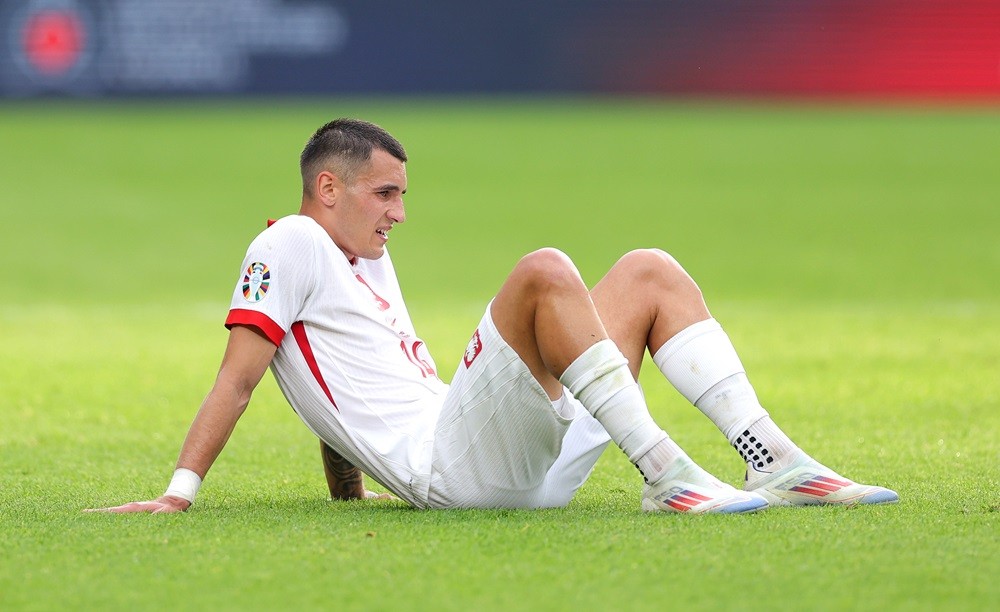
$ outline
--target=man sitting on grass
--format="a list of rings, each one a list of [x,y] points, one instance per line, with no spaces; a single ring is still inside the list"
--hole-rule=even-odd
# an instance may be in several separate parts
[[[269,365],[291,407],[320,439],[331,494],[338,498],[373,497],[362,485],[362,471],[417,508],[535,508],[565,506],[584,482],[610,439],[620,447],[646,480],[640,507],[655,512],[720,513],[752,512],[774,505],[887,503],[899,500],[892,490],[852,482],[812,459],[781,432],[760,403],[728,336],[710,314],[697,285],[672,256],[653,248],[626,253],[591,291],[587,289],[570,258],[553,248],[534,251],[519,261],[487,308],[449,385],[440,381],[435,363],[409,318],[386,246],[391,229],[405,220],[406,154],[399,142],[377,125],[340,118],[321,127],[307,143],[300,159],[303,187],[301,210],[272,224],[249,245],[226,324],[231,334],[217,379],[189,429],[169,488],[160,498],[103,509],[115,512],[170,512],[187,510]],[[646,349],[666,378],[719,428],[747,464],[744,490],[738,490],[701,469],[651,418],[637,380]]]

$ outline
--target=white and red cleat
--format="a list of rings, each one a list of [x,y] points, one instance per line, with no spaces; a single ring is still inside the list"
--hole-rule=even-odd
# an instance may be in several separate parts
[[[763,473],[749,468],[744,490],[758,494],[775,506],[882,504],[898,502],[899,498],[897,492],[881,487],[856,483],[817,462],[799,449],[796,455],[790,458],[787,465],[772,473]]]
[[[716,479],[688,458],[683,457],[676,460],[672,469],[654,483],[645,485],[641,505],[643,511],[656,512],[697,514],[714,513],[748,513],[768,508],[768,502],[758,494],[741,491]]]

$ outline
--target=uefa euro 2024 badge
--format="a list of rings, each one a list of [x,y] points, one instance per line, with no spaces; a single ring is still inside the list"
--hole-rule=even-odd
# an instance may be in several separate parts
[[[265,264],[258,262],[253,262],[246,270],[243,278],[242,287],[244,297],[248,302],[255,303],[260,302],[265,296],[269,288],[270,282],[270,272],[268,268]]]

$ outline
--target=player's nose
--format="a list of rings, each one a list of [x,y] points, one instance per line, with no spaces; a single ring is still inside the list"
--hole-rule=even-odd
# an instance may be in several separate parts
[[[404,206],[402,200],[400,199],[397,205],[393,207],[388,211],[387,216],[393,223],[402,223],[405,221],[406,217]]]

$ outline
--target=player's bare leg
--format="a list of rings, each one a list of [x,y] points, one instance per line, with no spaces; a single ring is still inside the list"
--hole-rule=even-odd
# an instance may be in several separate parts
[[[694,281],[674,259],[663,251],[655,249],[634,250],[621,258],[591,291],[592,300],[609,334],[629,360],[634,377],[638,378],[639,370],[647,347],[660,347],[679,332],[693,324],[711,318],[700,289]]]
[[[552,400],[561,396],[563,387],[558,378],[578,356],[595,344],[609,337],[590,298],[589,291],[572,262],[560,251],[553,249],[541,249],[522,258],[509,276],[492,303],[491,315],[503,339],[516,351]]]
[[[697,466],[652,419],[626,358],[609,336],[587,289],[575,267],[565,255],[553,249],[544,249],[525,256],[513,270],[492,304],[491,315],[500,334],[519,355],[551,399],[559,398],[565,384],[604,427],[615,442],[659,492],[678,498],[664,503],[653,503],[644,495],[643,508],[647,510],[693,512],[747,512],[764,508],[768,504],[760,496],[740,492],[722,483]]]
[[[592,291],[593,300],[611,336],[629,358],[636,377],[644,350],[648,348],[656,364],[675,387],[717,425],[747,464],[745,489],[756,491],[774,505],[885,503],[897,501],[899,496],[887,489],[854,483],[815,461],[801,450],[777,427],[761,404],[727,335],[711,316],[696,283],[670,255],[655,249],[631,251],[617,263]]]

